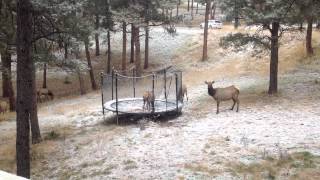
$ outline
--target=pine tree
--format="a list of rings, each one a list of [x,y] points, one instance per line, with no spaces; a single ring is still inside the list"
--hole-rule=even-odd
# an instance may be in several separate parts
[[[248,24],[261,26],[265,30],[269,31],[270,35],[266,38],[265,34],[254,34],[256,35],[238,33],[236,34],[231,34],[221,39],[221,45],[227,46],[231,44],[237,46],[242,46],[248,43],[252,42],[262,47],[268,48],[270,51],[270,71],[269,88],[268,93],[273,94],[277,93],[278,89],[278,74],[279,38],[282,34],[283,30],[282,25],[288,24],[291,18],[290,13],[293,9],[294,0],[289,1],[275,0],[265,0],[261,1],[255,0],[246,0],[242,9],[241,8],[241,13],[247,20]]]

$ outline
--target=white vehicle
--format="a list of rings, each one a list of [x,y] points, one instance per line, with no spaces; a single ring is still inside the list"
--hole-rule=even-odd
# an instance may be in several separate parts
[[[212,28],[221,29],[223,25],[221,21],[217,20],[208,20],[208,28],[214,29]],[[203,23],[200,24],[200,28],[203,29],[205,25],[204,21]]]

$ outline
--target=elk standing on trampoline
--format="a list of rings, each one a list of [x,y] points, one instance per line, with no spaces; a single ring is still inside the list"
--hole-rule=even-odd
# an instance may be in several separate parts
[[[151,110],[154,111],[154,106],[155,98],[154,94],[150,91],[146,91],[143,95],[143,110],[148,110],[146,111],[150,110],[149,111]]]

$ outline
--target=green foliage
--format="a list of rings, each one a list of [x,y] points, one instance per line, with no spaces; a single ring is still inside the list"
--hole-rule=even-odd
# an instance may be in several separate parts
[[[269,39],[265,37],[262,37],[258,35],[246,34],[240,33],[237,33],[233,34],[229,34],[226,36],[221,38],[220,41],[220,46],[224,47],[225,48],[229,47],[233,47],[238,51],[243,50],[244,47],[249,44],[253,45],[253,48],[257,50],[259,50],[256,48],[265,49],[270,49],[270,46]]]
[[[235,19],[236,17],[241,18],[243,17],[241,10],[246,4],[247,3],[246,0],[222,0],[218,1],[214,1],[217,5],[222,11],[225,16],[226,14],[226,20],[230,21]]]
[[[12,49],[12,45],[14,44],[15,40],[15,30],[16,26],[15,19],[15,1],[9,0],[0,0],[0,51],[7,49]]]

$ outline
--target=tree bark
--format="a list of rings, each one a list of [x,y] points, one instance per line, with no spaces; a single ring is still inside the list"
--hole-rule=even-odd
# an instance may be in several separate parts
[[[195,14],[193,13],[194,7],[194,0],[191,0],[191,17],[193,21],[194,17],[193,15]]]
[[[207,46],[208,30],[208,24],[209,14],[210,4],[210,0],[206,0],[206,4],[205,19],[204,35],[203,53],[202,60],[202,61],[206,61],[208,59],[207,50]]]
[[[136,27],[135,28],[134,38],[135,40],[135,62],[136,74],[137,76],[141,76],[142,72],[141,66],[141,62],[140,45],[140,35],[139,31],[140,31],[138,26]]]
[[[111,71],[111,45],[110,41],[111,43],[110,34],[110,30],[108,30],[107,35],[107,47],[108,45],[107,50],[107,73],[109,74]]]
[[[1,52],[2,71],[2,89],[3,95],[1,95],[5,98],[9,97],[10,91],[8,87],[9,87],[11,72],[11,55],[7,50],[3,50],[5,51]]]
[[[216,7],[214,3],[213,4],[211,10],[211,18],[214,19],[215,19]]]
[[[99,33],[96,32],[95,35],[95,40],[96,48],[95,55],[98,56],[100,55],[100,48],[99,37]],[[99,15],[97,12],[95,15],[95,22],[96,20],[95,25],[95,30],[98,31],[100,25],[99,21],[100,17],[99,19]]]
[[[47,87],[47,63],[44,63],[43,68],[43,81],[42,88],[46,89]]]
[[[308,56],[312,56],[314,52],[313,50],[312,43],[312,36],[313,26],[312,28],[313,22],[313,18],[308,18],[307,21],[308,25],[307,27],[306,42],[306,51]]]
[[[197,1],[196,6],[196,14],[198,14],[199,7],[199,3]]]
[[[211,0],[208,0],[209,6],[208,15],[209,13],[208,18],[209,20],[212,19],[211,14],[212,8],[211,4]]]
[[[32,57],[32,38],[33,34],[32,27],[33,23],[32,18],[32,11],[31,13],[32,6],[30,0],[17,0],[17,105],[16,114],[17,112],[16,130],[17,134],[16,139],[16,151],[17,173],[18,176],[21,176],[30,179],[30,142],[29,144],[30,128],[29,119],[32,107],[32,102],[34,94],[33,91],[33,81],[32,68],[33,64]]]
[[[93,90],[97,90],[97,85],[95,80],[94,73],[91,61],[90,53],[89,48],[89,38],[87,37],[84,42],[85,46],[85,50],[87,62],[88,64],[89,72],[91,83],[92,88]]]
[[[238,7],[237,0],[235,1],[235,5],[234,10],[235,15],[234,19],[235,17],[234,29],[238,29],[239,25],[239,11]]]
[[[135,54],[134,50],[135,52],[134,45],[134,41],[135,31],[134,33],[135,29],[133,24],[131,24],[131,46],[130,59],[130,63],[134,63],[134,58]]]
[[[76,67],[76,72],[79,80],[80,94],[82,95],[86,94],[86,88],[85,90],[84,80],[82,76],[81,69],[78,67]],[[77,52],[75,53],[76,59],[80,59],[80,52]]]
[[[150,26],[146,25],[145,30],[145,58],[144,65],[144,69],[147,69],[149,66],[149,27]]]
[[[86,94],[85,86],[84,85],[84,81],[82,76],[81,71],[80,69],[77,69],[77,73],[79,81],[80,90],[80,94],[82,95]]]
[[[13,88],[12,80],[11,61],[11,55],[8,50],[6,50],[1,53],[1,58],[3,70],[2,73],[2,79],[3,97],[5,98],[9,98],[9,101],[10,111],[15,111],[16,109],[16,105],[15,96]]]
[[[123,43],[122,58],[122,71],[125,71],[126,69],[126,63],[127,65],[126,61],[127,57],[126,58],[127,50],[127,41],[126,22],[124,21],[122,22],[123,34]]]
[[[32,106],[30,114],[30,121],[32,137],[32,144],[36,144],[40,143],[42,139],[41,138],[41,134],[39,125],[38,121],[37,104],[37,96],[36,83],[35,78],[36,80],[36,75],[35,66],[33,66],[33,80],[34,78],[33,85],[33,93],[32,102]]]
[[[187,12],[188,11],[189,13],[190,7],[190,0],[188,0]]]
[[[64,58],[67,59],[68,57],[68,43],[66,42],[64,42]]]
[[[177,4],[176,7],[176,19],[178,22],[179,10],[179,4]]]
[[[269,89],[268,93],[270,94],[274,94],[277,93],[277,89],[278,83],[277,84],[278,76],[278,55],[279,45],[278,41],[279,37],[279,22],[274,22],[272,23],[271,36],[271,52],[270,71],[270,76]]]

